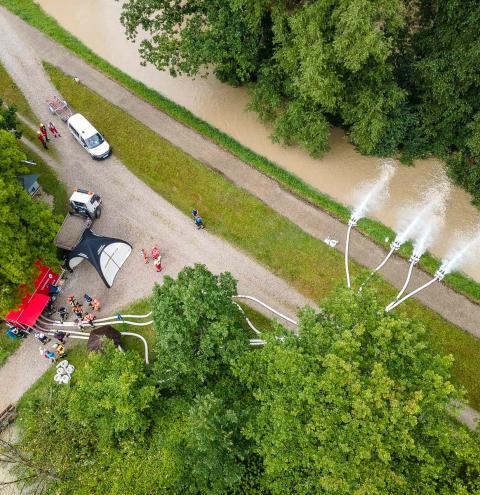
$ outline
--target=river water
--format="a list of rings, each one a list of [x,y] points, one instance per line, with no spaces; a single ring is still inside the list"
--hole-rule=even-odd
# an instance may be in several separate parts
[[[137,50],[139,46],[126,40],[119,18],[122,3],[112,0],[38,0],[39,4],[64,27],[95,52],[125,72],[185,107],[204,120],[233,137],[244,145],[293,173],[319,190],[347,205],[351,203],[354,192],[360,184],[377,176],[378,159],[360,155],[348,141],[341,130],[334,129],[330,138],[330,151],[320,159],[314,159],[297,147],[285,147],[271,142],[269,138],[270,130],[257,119],[255,114],[244,110],[249,100],[245,88],[233,88],[216,80],[212,77],[191,79],[183,77],[172,78],[168,72],[160,72],[150,66],[142,67]],[[398,223],[401,210],[407,205],[416,204],[423,192],[444,173],[442,164],[434,159],[416,161],[414,167],[399,166],[391,182],[390,196],[380,209],[368,214],[394,228]],[[470,231],[480,220],[480,213],[470,203],[470,196],[458,187],[454,187],[448,201],[445,225],[429,250],[441,258],[447,254],[457,231]],[[470,262],[463,265],[462,270],[480,282],[480,263]]]

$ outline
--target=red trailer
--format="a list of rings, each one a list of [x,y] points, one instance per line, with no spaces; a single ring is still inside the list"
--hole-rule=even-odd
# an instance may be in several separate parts
[[[51,289],[50,285],[56,285],[60,277],[59,275],[37,261],[35,264],[39,269],[39,274],[35,281],[32,293],[27,293],[22,300],[19,307],[9,312],[5,317],[5,321],[15,327],[25,330],[34,326],[42,312],[50,301],[49,293]]]

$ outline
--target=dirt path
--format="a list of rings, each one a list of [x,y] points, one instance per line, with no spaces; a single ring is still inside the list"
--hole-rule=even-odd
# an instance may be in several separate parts
[[[285,191],[274,181],[266,177],[219,147],[135,96],[85,63],[67,50],[5,10],[0,8],[2,33],[1,37],[4,48],[2,57],[10,60],[4,61],[40,116],[45,114],[44,98],[50,88],[44,81],[37,88],[33,82],[42,77],[37,66],[40,56],[71,74],[80,77],[83,83],[130,114],[178,147],[222,173],[239,186],[249,191],[277,211],[317,238],[322,239],[329,235],[341,240],[337,248],[343,252],[346,226],[326,213],[306,203]],[[434,284],[417,296],[420,301],[453,323],[480,338],[480,306],[441,284]],[[351,256],[366,267],[375,267],[384,256],[385,250],[355,231],[352,237]],[[382,272],[384,278],[400,289],[407,270],[407,263],[402,259],[395,256]],[[415,287],[427,281],[432,277],[415,268],[410,286]],[[20,38],[28,56],[19,48],[16,39]],[[37,69],[32,70],[31,60],[36,60]],[[78,158],[78,150],[72,150],[72,157]]]
[[[153,284],[167,275],[174,276],[185,266],[199,262],[204,263],[214,272],[230,271],[239,281],[239,292],[255,296],[291,317],[304,304],[313,304],[282,280],[269,272],[257,262],[224,241],[203,230],[198,232],[190,219],[153,191],[134,175],[114,156],[103,162],[94,162],[65,131],[65,126],[57,119],[52,119],[45,104],[45,97],[56,93],[41,66],[41,58],[48,58],[46,48],[28,35],[14,18],[0,9],[0,59],[28,100],[34,112],[45,121],[53,120],[59,129],[64,130],[62,137],[50,143],[57,148],[59,161],[48,160],[70,189],[81,187],[95,191],[103,197],[105,205],[101,219],[95,225],[95,232],[125,239],[133,245],[133,252],[117,276],[112,290],[106,289],[92,266],[85,262],[71,276],[68,283],[79,296],[88,291],[103,302],[102,315],[106,315],[135,300],[150,294]],[[0,410],[10,403],[16,401],[45,370],[48,366],[39,355],[35,341],[28,341],[0,370]],[[140,253],[142,247],[149,249],[157,243],[164,258],[164,270],[160,275],[155,271],[152,264],[144,265]]]

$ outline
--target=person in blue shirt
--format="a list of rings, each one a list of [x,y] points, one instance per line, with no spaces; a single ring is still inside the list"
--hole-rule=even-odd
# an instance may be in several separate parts
[[[203,219],[199,216],[198,215],[195,219],[195,223],[198,229],[200,229],[204,228],[203,221]]]

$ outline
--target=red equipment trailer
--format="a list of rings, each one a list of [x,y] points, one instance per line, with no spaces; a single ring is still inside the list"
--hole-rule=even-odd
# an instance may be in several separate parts
[[[56,285],[60,277],[59,275],[37,261],[35,264],[40,270],[39,274],[36,279],[34,285],[34,289],[32,293],[27,293],[22,300],[19,307],[9,312],[5,317],[5,321],[15,327],[25,330],[33,326],[50,300],[49,293],[51,289],[49,285]]]

